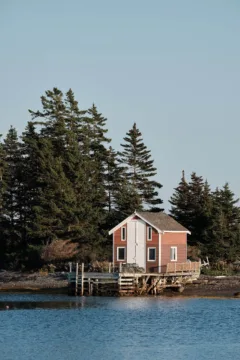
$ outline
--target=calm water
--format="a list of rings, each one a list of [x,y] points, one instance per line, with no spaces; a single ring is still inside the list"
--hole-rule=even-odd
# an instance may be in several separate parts
[[[101,360],[156,359],[185,359],[198,360],[223,358],[228,359],[240,359],[240,300],[165,298],[100,298],[96,297],[86,298],[72,298],[65,296],[0,294],[0,319],[0,360],[92,360],[97,359]],[[5,305],[9,305],[10,310],[4,311]]]

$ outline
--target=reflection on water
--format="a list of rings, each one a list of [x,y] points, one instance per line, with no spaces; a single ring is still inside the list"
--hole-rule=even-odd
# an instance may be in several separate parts
[[[235,300],[187,299],[183,298],[141,297],[122,298],[72,297],[57,295],[17,294],[0,294],[0,309],[5,310],[9,305],[9,311],[0,311],[0,359],[9,360],[46,360],[62,360],[69,359],[73,360],[98,359],[110,360],[147,359],[198,359],[239,358],[240,348],[239,341],[240,337],[239,320],[239,302]]]
[[[51,301],[40,302],[38,301],[33,302],[25,301],[14,301],[10,302],[1,302],[0,305],[0,311],[3,310],[7,310],[34,309],[75,309],[83,307],[83,302],[65,302],[57,301],[59,302]]]

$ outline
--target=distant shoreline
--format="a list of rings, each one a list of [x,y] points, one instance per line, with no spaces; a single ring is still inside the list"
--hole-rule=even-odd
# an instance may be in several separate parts
[[[68,288],[67,273],[57,273],[45,275],[38,273],[26,273],[5,271],[0,273],[0,294],[3,292],[10,292],[56,294],[68,294]],[[179,293],[168,289],[163,292],[162,295],[168,297],[223,297],[227,298],[238,297],[240,298],[240,276],[218,277],[201,275],[199,279],[190,284],[186,284],[183,292]]]

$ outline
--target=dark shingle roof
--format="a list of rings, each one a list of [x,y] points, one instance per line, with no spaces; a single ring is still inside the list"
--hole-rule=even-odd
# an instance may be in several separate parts
[[[188,229],[187,229],[175,220],[170,216],[162,212],[137,212],[142,218],[146,220],[146,222],[149,222],[159,230],[164,231],[188,231]]]

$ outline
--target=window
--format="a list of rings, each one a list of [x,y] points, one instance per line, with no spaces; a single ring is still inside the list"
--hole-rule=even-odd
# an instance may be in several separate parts
[[[170,250],[170,260],[173,261],[177,261],[177,247],[171,247]]]
[[[147,229],[147,240],[152,240],[152,227],[149,226]]]
[[[148,261],[156,261],[156,248],[148,248]]]
[[[124,241],[126,240],[126,227],[122,227],[121,230],[121,240]]]
[[[120,261],[125,260],[125,247],[118,247],[117,250],[117,260]]]

